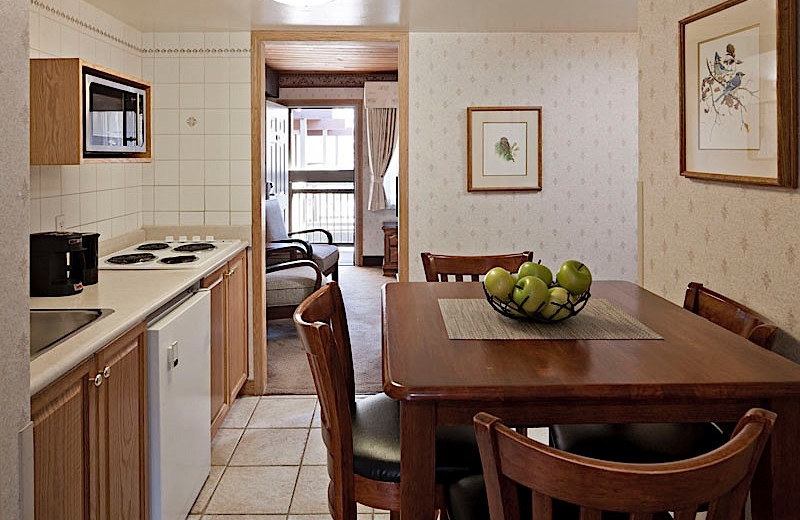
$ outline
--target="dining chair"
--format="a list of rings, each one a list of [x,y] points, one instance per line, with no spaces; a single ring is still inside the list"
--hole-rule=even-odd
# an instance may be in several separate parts
[[[484,470],[485,492],[465,511],[450,510],[452,520],[486,519],[497,520],[516,520],[522,518],[521,511],[531,508],[533,520],[574,518],[584,520],[598,520],[612,517],[641,520],[672,518],[667,512],[672,511],[675,520],[694,520],[697,513],[707,508],[706,520],[730,520],[742,517],[750,485],[758,463],[775,421],[776,413],[755,407],[748,411],[740,420],[731,439],[721,447],[690,459],[656,464],[637,464],[606,461],[585,457],[556,449],[515,433],[494,416],[481,412],[475,416],[474,422]]]
[[[497,255],[487,255],[465,256],[436,254],[428,252],[421,252],[421,258],[427,282],[445,282],[450,281],[450,276],[455,281],[476,281],[490,269],[494,267],[501,267],[511,272],[516,272],[521,264],[526,261],[532,261],[533,254],[530,250],[520,253]]]
[[[338,269],[339,251],[337,246],[333,244],[333,236],[328,230],[317,228],[292,232],[287,232],[279,199],[273,198],[265,201],[266,235],[267,249],[277,244],[284,244],[288,243],[297,245],[300,249],[302,256],[293,255],[280,258],[277,254],[273,256],[273,263],[277,263],[297,259],[306,259],[315,261],[325,276],[331,275],[334,280],[338,281]],[[326,243],[310,242],[296,237],[300,235],[310,235],[315,233],[323,235],[326,239]]]
[[[449,282],[451,276],[455,282],[469,281],[479,281],[481,276],[494,267],[501,267],[511,272],[516,272],[523,262],[532,261],[533,251],[524,251],[520,253],[497,255],[483,255],[465,256],[436,254],[428,252],[421,252],[421,258],[427,282]],[[520,426],[516,428],[517,432],[523,435],[527,435],[527,428]]]
[[[708,451],[725,443],[735,427],[735,423],[634,423],[630,424],[586,424],[552,425],[549,432],[551,445],[568,452],[601,459],[622,462],[656,463],[688,458]],[[766,318],[749,308],[696,282],[690,282],[685,293],[684,308],[744,337],[764,348],[769,348],[778,328]]]
[[[285,261],[276,263],[268,261],[265,271],[266,305],[266,320],[274,319],[291,318],[294,311],[301,302],[321,287],[325,278],[317,263],[307,259]],[[267,248],[264,256],[269,260],[272,254],[284,258],[296,257],[303,254],[299,246],[292,244],[286,244],[279,248]]]
[[[334,520],[356,520],[356,503],[391,511],[391,517],[397,520],[400,507],[400,404],[383,393],[356,398],[351,348],[345,308],[338,283],[332,281],[307,298],[294,312],[294,323],[307,356],[321,409],[321,434],[328,453],[328,470],[330,481],[328,490],[329,510]],[[436,455],[437,507],[446,512],[443,485],[480,471],[481,463],[473,428],[464,426],[438,427],[436,433]]]

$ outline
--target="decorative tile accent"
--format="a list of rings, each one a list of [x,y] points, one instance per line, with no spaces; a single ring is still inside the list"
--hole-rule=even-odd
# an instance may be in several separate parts
[[[362,88],[365,81],[397,81],[397,72],[390,73],[352,74],[327,74],[323,73],[315,74],[285,73],[279,73],[279,88]]]
[[[133,42],[129,41],[122,36],[111,33],[85,21],[74,15],[67,13],[60,9],[52,6],[41,0],[31,0],[31,5],[41,10],[64,20],[78,26],[84,30],[99,36],[101,36],[130,49],[140,53],[142,52],[142,48]]]

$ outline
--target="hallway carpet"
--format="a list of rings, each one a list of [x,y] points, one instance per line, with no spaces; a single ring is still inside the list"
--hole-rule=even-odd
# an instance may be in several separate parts
[[[345,304],[352,347],[356,389],[356,393],[374,393],[382,390],[381,359],[381,288],[385,283],[394,281],[394,278],[382,276],[382,270],[378,267],[340,266],[340,285]],[[314,395],[315,391],[306,356],[297,336],[291,319],[269,320],[267,339],[268,372],[267,394]]]

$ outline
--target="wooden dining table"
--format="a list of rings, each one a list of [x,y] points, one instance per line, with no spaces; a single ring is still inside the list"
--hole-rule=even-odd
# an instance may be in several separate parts
[[[694,314],[628,281],[595,281],[591,287],[592,299],[605,299],[661,337],[645,339],[449,339],[439,299],[485,299],[481,283],[445,283],[409,282],[384,285],[382,297],[383,373],[384,392],[401,403],[401,499],[403,520],[431,520],[434,516],[435,429],[437,425],[469,425],[477,411],[488,411],[510,425],[544,426],[561,423],[686,422],[737,421],[751,406],[774,410],[779,417],[752,484],[752,519],[757,520],[797,520],[800,516],[800,366]],[[581,320],[581,313],[563,323]]]

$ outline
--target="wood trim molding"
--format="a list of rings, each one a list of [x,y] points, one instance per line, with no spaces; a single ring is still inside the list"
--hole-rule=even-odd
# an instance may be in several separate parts
[[[408,71],[409,61],[407,32],[393,31],[252,31],[251,37],[251,178],[253,275],[251,288],[253,292],[253,394],[265,393],[267,378],[266,303],[264,246],[265,242],[264,205],[265,200],[263,170],[265,121],[265,70],[266,66],[263,41],[349,41],[372,42],[398,42],[399,124],[399,186],[398,209],[400,225],[399,260],[400,281],[408,281],[408,173]]]

